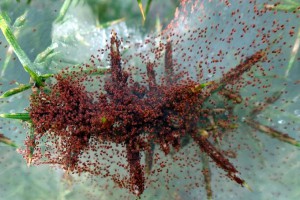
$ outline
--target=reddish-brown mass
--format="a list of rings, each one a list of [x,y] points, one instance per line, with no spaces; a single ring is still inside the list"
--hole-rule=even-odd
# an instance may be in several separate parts
[[[79,172],[90,171],[87,160],[82,161],[80,157],[84,151],[97,150],[97,143],[111,142],[124,145],[126,149],[126,157],[128,164],[129,180],[126,186],[136,195],[142,194],[145,188],[144,166],[141,165],[141,152],[152,153],[151,144],[158,144],[160,148],[166,155],[170,153],[170,145],[177,151],[181,148],[181,139],[191,137],[198,143],[201,150],[209,155],[217,165],[225,171],[230,178],[243,185],[244,181],[236,176],[238,172],[232,164],[212,144],[200,131],[208,126],[205,122],[206,114],[203,104],[212,93],[223,88],[233,80],[238,80],[244,72],[248,70],[263,57],[263,53],[259,52],[248,58],[234,69],[225,74],[219,82],[211,82],[207,85],[194,82],[190,80],[182,81],[174,81],[169,77],[161,86],[156,83],[154,70],[150,62],[147,66],[148,87],[135,82],[132,84],[128,84],[128,74],[122,69],[119,48],[119,40],[114,32],[111,38],[110,56],[111,60],[111,79],[106,81],[104,86],[105,92],[100,91],[93,93],[86,90],[82,82],[85,78],[75,73],[68,75],[63,73],[55,76],[56,83],[49,86],[50,91],[45,88],[31,96],[31,102],[30,113],[35,131],[34,136],[35,142],[45,137],[51,140],[52,144],[56,150],[53,155],[47,148],[43,154],[49,162],[61,164],[65,170]],[[170,60],[172,60],[171,51],[171,43],[166,44],[166,63],[165,72],[168,76],[173,72]],[[94,173],[98,171],[95,164]],[[27,142],[30,148],[32,143]]]
[[[227,153],[218,147],[226,131],[236,128],[236,116],[233,111],[235,104],[242,103],[243,99],[240,94],[240,90],[247,84],[260,89],[254,92],[269,90],[270,86],[264,83],[254,75],[253,68],[262,76],[266,76],[265,69],[259,64],[272,62],[269,57],[280,54],[274,47],[280,46],[282,37],[276,38],[272,37],[272,32],[281,31],[278,21],[274,21],[272,26],[266,29],[257,27],[255,23],[247,22],[241,17],[239,9],[232,11],[230,20],[224,22],[226,27],[221,29],[222,23],[218,24],[209,23],[212,17],[223,21],[228,13],[223,16],[221,12],[216,12],[206,15],[203,8],[203,2],[194,1],[194,4],[182,1],[183,7],[175,19],[162,34],[166,42],[160,42],[157,48],[150,49],[154,52],[155,59],[151,62],[150,55],[134,54],[123,60],[120,53],[122,47],[116,33],[112,33],[109,47],[105,49],[109,54],[111,69],[104,75],[95,76],[91,66],[82,66],[81,71],[77,72],[67,69],[55,76],[53,82],[34,92],[31,97],[31,102],[29,110],[34,132],[29,135],[26,142],[27,148],[25,155],[28,160],[38,164],[46,163],[58,164],[67,171],[75,173],[89,172],[94,175],[110,178],[121,187],[129,189],[133,194],[139,196],[146,190],[148,177],[156,173],[152,173],[153,166],[159,158],[155,152],[159,148],[167,156],[179,151],[185,146],[193,141],[203,153],[225,172],[228,177],[242,186],[246,185],[245,181],[238,176],[238,171],[225,155],[230,155],[230,149]],[[230,46],[235,35],[236,29],[244,31],[240,38],[255,34],[255,39],[248,38],[247,45],[243,46],[239,44]],[[253,16],[253,20],[268,12],[265,8],[259,11],[253,2],[249,1],[247,5],[252,7],[248,11],[248,15]],[[204,15],[196,20],[202,27],[190,27],[192,22],[188,20],[190,11],[196,12],[198,8]],[[141,59],[145,67],[141,70],[141,66],[123,67],[136,56]],[[234,55],[233,59],[240,58],[237,66],[226,66],[228,62],[221,64],[230,55]],[[158,173],[165,167],[165,163],[160,161]],[[140,80],[132,78],[136,70]],[[207,75],[216,75],[217,79],[209,79]],[[158,67],[163,56],[164,67]],[[198,68],[193,65],[192,59],[196,59]],[[216,6],[223,5],[224,1],[220,1]],[[248,107],[248,102],[244,101],[244,107]],[[224,7],[230,6],[226,0]],[[226,52],[226,44],[231,47]],[[209,186],[206,193],[211,194]],[[209,0],[206,6],[212,6]],[[198,41],[204,42],[195,46]],[[184,28],[184,34],[179,32]],[[151,40],[146,43],[156,43]],[[208,56],[215,51],[212,57]],[[206,181],[211,178],[206,176]],[[247,73],[248,79],[244,78]],[[191,52],[196,53],[196,57]]]

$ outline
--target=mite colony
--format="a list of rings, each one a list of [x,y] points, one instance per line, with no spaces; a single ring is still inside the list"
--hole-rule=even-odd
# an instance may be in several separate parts
[[[155,59],[151,60],[149,55],[138,53],[123,59],[120,52],[122,44],[116,33],[112,32],[109,45],[100,52],[107,52],[111,68],[103,75],[93,75],[97,71],[89,70],[86,74],[85,69],[93,69],[94,65],[84,65],[78,72],[69,68],[54,76],[52,82],[33,92],[29,109],[33,131],[26,140],[27,149],[23,153],[27,160],[35,164],[57,164],[70,173],[79,173],[86,172],[113,180],[119,186],[127,189],[136,196],[140,196],[151,182],[151,176],[157,176],[168,167],[155,152],[159,151],[170,158],[192,143],[233,181],[241,185],[246,186],[237,169],[229,160],[230,153],[225,153],[219,145],[228,131],[236,130],[239,117],[233,111],[234,105],[241,104],[247,107],[249,98],[240,96],[240,90],[249,85],[256,89],[263,86],[258,92],[268,90],[271,85],[265,85],[254,75],[253,70],[266,77],[265,69],[260,65],[270,63],[272,58],[280,53],[280,49],[274,50],[274,47],[282,45],[282,38],[274,38],[271,34],[285,30],[275,19],[269,26],[261,27],[244,20],[254,21],[273,12],[263,8],[260,11],[252,1],[246,3],[253,19],[242,19],[239,9],[232,9],[230,14],[223,15],[218,11],[206,16],[204,7],[212,4],[195,1],[194,3],[183,1],[181,10],[177,12],[176,17],[163,32],[159,46],[150,50]],[[248,35],[256,34],[254,39],[244,46],[238,45],[233,47],[226,52],[213,44],[230,45],[236,37],[243,38]],[[241,58],[235,66],[222,66],[222,62],[228,54]],[[204,13],[194,26],[188,20],[189,12],[194,13],[200,12]],[[217,19],[222,20],[231,14],[231,18],[224,22],[231,30],[220,28],[218,21],[210,22]],[[136,58],[142,59],[142,66],[128,67],[128,63]],[[229,2],[213,2],[221,8],[230,8]],[[215,79],[209,79],[208,74],[219,76]],[[244,34],[238,36],[234,34],[241,29]],[[197,64],[192,64],[191,59],[197,59]],[[152,170],[157,163],[160,169]],[[207,52],[215,52],[211,58]],[[99,89],[91,91],[92,86]],[[266,20],[261,24],[270,24]],[[248,125],[253,121],[247,119]],[[112,157],[120,159],[115,162]],[[237,153],[233,151],[231,158]],[[134,75],[142,67],[141,71]]]

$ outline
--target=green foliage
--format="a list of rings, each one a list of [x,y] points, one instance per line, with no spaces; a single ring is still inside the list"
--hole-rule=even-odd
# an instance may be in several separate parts
[[[268,5],[267,3],[266,7],[270,9],[280,11],[295,12],[299,12],[300,3],[299,0],[284,0],[283,2],[276,5]]]

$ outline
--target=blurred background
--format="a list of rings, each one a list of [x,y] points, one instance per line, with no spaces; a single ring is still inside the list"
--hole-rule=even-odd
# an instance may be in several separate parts
[[[43,0],[1,0],[0,7],[10,18],[13,31],[20,45],[40,73],[55,73],[67,66],[80,65],[88,62],[91,55],[96,55],[98,49],[105,48],[108,43],[112,28],[118,33],[119,37],[131,41],[132,46],[136,43],[143,43],[147,35],[157,35],[164,30],[174,17],[176,9],[180,4],[179,0],[152,1],[146,0],[142,1],[146,17],[144,21],[138,2],[134,0]],[[242,133],[251,132],[251,136],[243,134],[235,137],[233,146],[237,146],[240,142],[242,147],[236,159],[231,160],[239,169],[243,177],[251,187],[253,192],[241,187],[220,174],[222,170],[212,166],[212,186],[214,199],[280,199],[295,200],[300,199],[300,153],[299,148],[278,141],[256,131],[241,123],[236,132]],[[16,152],[15,148],[0,143],[0,200],[44,200],[109,199],[118,199],[122,196],[127,199],[136,199],[126,191],[128,190],[110,187],[100,187],[103,180],[85,175],[67,175],[62,170],[49,166],[32,166],[28,168],[25,160]],[[278,101],[258,117],[260,122],[286,132],[299,141],[300,137],[300,68],[298,56],[298,50],[290,51],[300,37],[298,31],[299,23],[297,12],[285,26],[290,27],[295,27],[295,35],[288,40],[284,39],[291,47],[282,50],[282,54],[273,62],[280,62],[281,68],[274,71],[280,76],[288,71],[288,76],[283,79],[274,79],[271,89],[275,92],[284,87],[287,93],[282,95]],[[16,56],[1,33],[0,38],[0,88],[2,92],[14,87],[19,83],[28,83],[29,77]],[[192,181],[199,181],[201,187],[188,190],[184,188],[180,188],[179,192],[174,190],[167,191],[163,188],[151,188],[145,192],[141,199],[206,199],[206,193],[203,184],[202,173],[186,167],[181,175],[181,182],[171,183],[178,187],[184,185],[189,176],[195,176]],[[7,119],[0,119],[0,133],[8,137],[21,147],[28,131],[27,126],[21,122]],[[24,112],[29,105],[30,90],[22,93],[0,100],[0,113]],[[227,46],[223,43],[213,43],[211,48],[237,48],[241,43],[240,39],[234,38],[232,44]],[[210,4],[206,8],[204,3],[204,9],[209,15],[220,9],[217,4]],[[226,59],[226,65],[235,66],[241,58],[239,54],[233,59]],[[196,15],[189,15],[190,20],[188,26],[198,26]],[[182,150],[187,154],[193,155],[197,150],[191,145]],[[290,0],[281,2],[296,6],[299,2]],[[290,18],[279,14],[277,19],[269,19],[271,24],[273,20],[278,20]],[[273,5],[275,1],[257,1],[261,4]],[[174,174],[182,170],[180,166],[173,166]],[[247,11],[247,5],[240,8],[242,13]],[[246,111],[242,110],[239,114],[241,119]],[[189,46],[193,43],[187,42],[181,46]],[[294,12],[285,8],[284,12]],[[202,54],[212,55],[210,51]],[[277,111],[284,108],[284,113]],[[263,26],[265,22],[257,24]],[[221,12],[230,12],[225,9]],[[295,60],[291,61],[294,55]],[[276,107],[281,109],[272,109]]]

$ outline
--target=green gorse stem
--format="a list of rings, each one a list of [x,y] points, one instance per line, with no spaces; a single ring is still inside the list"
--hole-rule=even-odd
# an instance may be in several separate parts
[[[25,71],[29,73],[30,76],[34,81],[37,86],[39,86],[43,85],[43,83],[37,72],[34,69],[34,65],[27,56],[20,46],[11,29],[8,22],[10,21],[9,17],[7,16],[5,12],[0,11],[0,28],[7,41],[13,49],[15,54],[16,54],[22,65]]]

